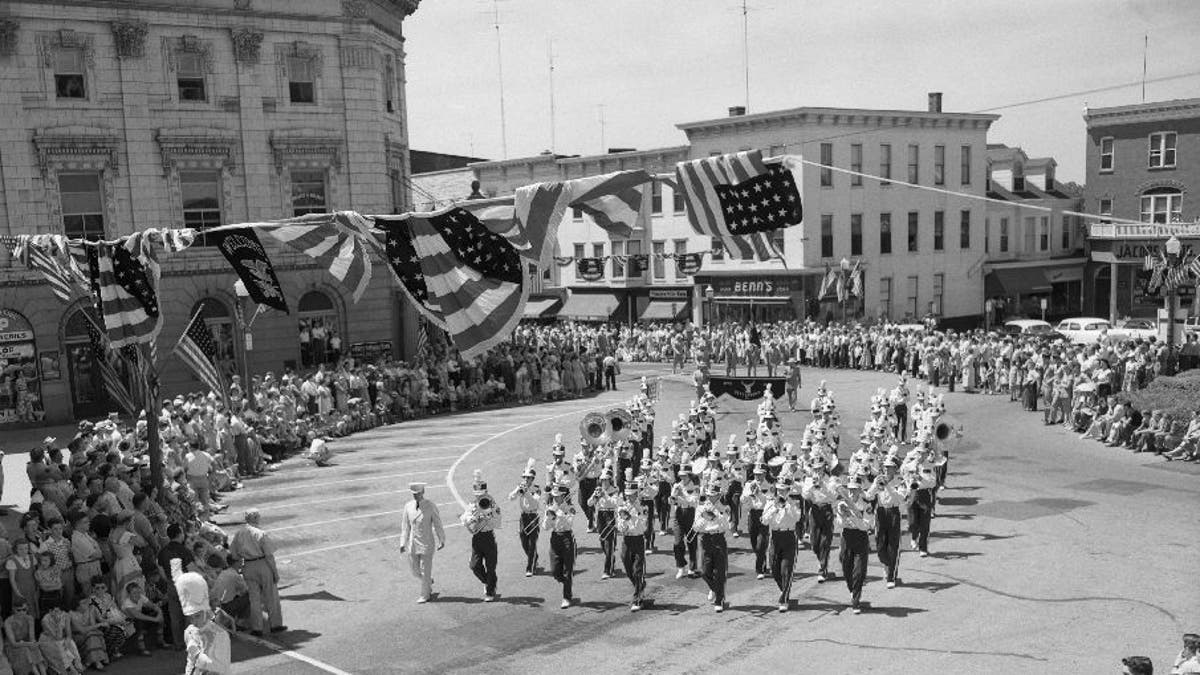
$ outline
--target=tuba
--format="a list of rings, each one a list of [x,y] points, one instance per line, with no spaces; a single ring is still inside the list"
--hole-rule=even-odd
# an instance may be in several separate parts
[[[624,442],[630,438],[633,424],[633,418],[631,414],[627,409],[620,407],[616,407],[609,410],[605,416],[607,420],[608,427],[611,440],[619,442]]]
[[[587,445],[596,446],[603,444],[603,437],[609,432],[609,423],[605,415],[597,412],[590,412],[583,417],[579,426],[581,438]]]
[[[941,449],[948,452],[956,446],[963,433],[963,425],[951,416],[943,414],[938,419],[933,428],[933,435]]]

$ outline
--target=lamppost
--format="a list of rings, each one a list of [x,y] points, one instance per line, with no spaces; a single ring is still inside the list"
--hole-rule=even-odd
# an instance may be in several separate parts
[[[849,283],[849,279],[850,261],[844,257],[840,261],[839,265],[841,270],[841,275],[843,287]],[[849,295],[848,289],[839,293],[839,298],[841,306],[841,320],[844,325],[846,322],[846,300]]]
[[[1164,247],[1166,254],[1168,272],[1165,276],[1167,315],[1167,334],[1166,338],[1167,356],[1164,366],[1165,374],[1174,375],[1176,362],[1175,351],[1175,318],[1178,296],[1178,284],[1181,276],[1177,271],[1183,266],[1182,245],[1179,239],[1173,234],[1167,241]]]
[[[704,295],[706,300],[707,314],[706,323],[711,327],[714,323],[714,302],[715,291],[712,285],[708,284],[704,290]]]

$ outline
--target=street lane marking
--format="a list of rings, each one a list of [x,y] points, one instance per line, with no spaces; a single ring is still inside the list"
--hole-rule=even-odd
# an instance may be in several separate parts
[[[316,554],[329,551],[371,544],[383,541],[399,538],[401,534],[397,533],[369,539],[329,546],[293,553],[282,553],[281,556],[286,561],[291,558]],[[461,527],[461,523],[454,523],[447,525],[442,529],[448,529]]]
[[[409,477],[429,474],[442,473],[441,469],[401,473],[385,474],[317,483],[308,483],[301,485],[285,485],[253,490],[255,494],[267,492],[273,492],[283,490],[306,490],[328,486],[348,483],[378,480],[389,478]]]
[[[293,502],[282,504],[267,505],[255,507],[260,511],[273,510],[295,507],[359,499],[403,493],[407,493],[409,488],[405,487],[392,490],[370,493],[364,493],[339,497],[301,502]],[[445,485],[427,485],[426,491],[437,489],[444,489]]]
[[[274,532],[318,526],[337,523],[352,520],[379,517],[402,513],[404,509],[396,509],[387,511],[349,516],[333,519],[303,523],[267,529],[266,532]],[[457,502],[436,503],[436,506],[444,506],[457,505]]]
[[[313,658],[285,648],[272,642],[241,632],[232,634],[241,640],[255,644],[284,656],[307,664],[333,675],[353,675],[348,672]]]
[[[294,476],[298,474],[309,474],[325,472],[332,472],[338,469],[346,469],[429,461],[453,459],[458,455],[440,455],[436,456],[379,461],[368,460],[358,464],[334,464],[330,466],[291,470],[281,469],[266,476],[262,479],[267,479],[277,477],[282,478]],[[437,449],[445,449],[463,447],[467,447],[468,443],[455,446],[445,446]],[[254,485],[261,484],[261,481],[254,481]],[[338,457],[339,453],[334,453],[333,458]]]

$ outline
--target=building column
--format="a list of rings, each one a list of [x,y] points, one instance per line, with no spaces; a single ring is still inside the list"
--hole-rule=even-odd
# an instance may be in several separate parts
[[[1118,283],[1119,265],[1114,262],[1110,262],[1110,286],[1109,309],[1109,320],[1112,325],[1116,325],[1117,317]]]

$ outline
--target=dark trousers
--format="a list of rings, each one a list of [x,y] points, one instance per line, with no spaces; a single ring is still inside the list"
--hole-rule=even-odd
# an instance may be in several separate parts
[[[771,566],[772,574],[781,592],[779,600],[780,606],[789,603],[791,585],[797,548],[797,541],[794,531],[788,530],[774,530],[769,533],[772,547]]]
[[[491,596],[495,594],[497,579],[496,569],[498,552],[494,531],[478,532],[472,536],[470,564],[470,568],[479,581],[485,585],[486,593]]]
[[[828,570],[828,562],[832,543],[833,523],[832,507],[828,504],[813,504],[809,512],[809,523],[810,543],[819,563],[819,573],[826,576]]]
[[[605,390],[616,390],[615,372],[615,368],[611,367],[606,367],[604,371],[604,376]]]
[[[762,509],[750,509],[748,513],[748,530],[751,546],[755,555],[755,574],[765,574],[767,570],[766,563],[766,556],[768,545],[770,541],[767,529],[762,523],[761,518],[763,513]]]
[[[526,558],[526,571],[532,573],[535,569],[537,558],[537,547],[539,536],[539,515],[535,512],[523,512],[520,517],[519,539]]]
[[[735,532],[739,532],[739,525],[741,518],[741,503],[742,483],[738,481],[734,480],[730,482],[725,495],[725,504],[730,508],[730,519],[731,529]]]
[[[894,413],[896,420],[896,425],[895,434],[898,440],[904,442],[908,441],[908,408],[906,404],[894,405]]]
[[[670,504],[669,499],[671,488],[670,484],[664,481],[660,481],[658,493],[654,499],[655,511],[659,519],[659,530],[665,532],[667,531],[670,520]]]
[[[840,560],[843,574],[852,598],[852,606],[858,607],[863,586],[865,581],[869,556],[869,540],[867,531],[854,529],[844,529],[842,535],[840,553]]]
[[[898,567],[900,551],[900,543],[902,535],[900,507],[892,507],[880,508],[876,509],[876,547],[879,560],[886,570],[886,581],[896,581],[898,574]]]
[[[912,541],[916,543],[918,550],[927,552],[933,505],[933,489],[920,489],[908,509],[909,531]]]
[[[552,573],[556,581],[562,584],[562,596],[566,601],[573,598],[572,592],[573,572],[576,550],[574,537],[572,532],[557,532],[552,532],[550,543],[550,558]]]
[[[728,561],[727,556],[727,546],[724,534],[703,534],[699,535],[700,542],[704,552],[703,563],[703,578],[714,596],[714,605],[720,605],[724,603]]]
[[[595,511],[594,507],[588,504],[588,499],[592,496],[596,489],[598,481],[597,478],[585,477],[579,478],[579,501],[581,509],[587,518],[589,530],[595,529]]]
[[[654,548],[656,536],[656,531],[654,527],[654,520],[656,504],[656,500],[653,499],[649,500],[644,499],[640,500],[641,506],[646,516],[646,526],[644,532],[645,541],[644,542],[646,551]]]
[[[645,567],[646,561],[645,552],[646,544],[643,536],[623,536],[622,563],[627,577],[633,585],[633,592],[632,603],[641,604],[645,587]]]
[[[615,512],[611,510],[598,510],[596,515],[597,525],[600,537],[600,544],[604,557],[603,573],[610,576],[614,574],[615,566],[616,533],[615,526]]]
[[[691,507],[678,507],[676,511],[674,533],[675,537],[673,549],[676,568],[688,567],[692,570],[697,570],[697,546],[696,539],[689,536],[695,517],[695,509]]]

